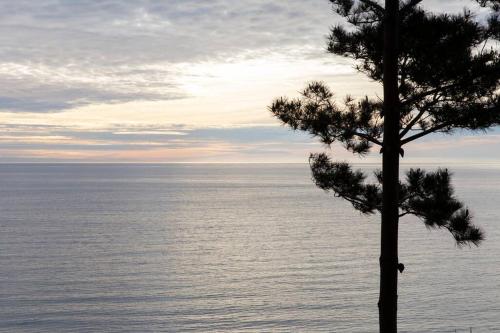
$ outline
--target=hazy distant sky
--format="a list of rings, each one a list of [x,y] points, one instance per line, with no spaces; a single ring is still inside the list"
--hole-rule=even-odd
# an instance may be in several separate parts
[[[350,60],[326,54],[325,39],[330,27],[339,21],[326,0],[293,0],[281,1],[241,0],[91,1],[65,0],[5,1],[0,1],[0,162],[34,161],[115,162],[277,162],[284,161],[305,162],[309,152],[324,149],[303,133],[289,131],[272,118],[267,108],[273,98],[285,95],[292,97],[310,80],[325,80],[340,98],[349,93],[354,96],[381,94],[381,87],[353,71]],[[471,160],[500,160],[500,131],[486,136],[463,134],[453,137],[438,136],[407,147],[407,161]],[[427,1],[427,5],[436,10],[461,10],[469,1]],[[335,147],[332,153],[344,159],[351,157],[341,149]],[[378,161],[378,154],[374,153],[368,160]]]

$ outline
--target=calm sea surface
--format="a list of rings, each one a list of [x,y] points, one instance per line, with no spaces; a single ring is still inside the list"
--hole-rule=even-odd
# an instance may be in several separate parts
[[[314,187],[306,165],[0,165],[0,332],[376,332],[378,328],[377,298],[378,294],[379,216],[360,216],[346,203]],[[457,248],[447,231],[427,230],[421,222],[411,218],[403,219],[400,226],[400,260],[407,267],[400,277],[399,302],[399,327],[402,332],[467,332],[500,332],[500,167],[456,166],[454,181],[458,196],[468,203],[477,223],[485,229],[487,240],[478,248]]]

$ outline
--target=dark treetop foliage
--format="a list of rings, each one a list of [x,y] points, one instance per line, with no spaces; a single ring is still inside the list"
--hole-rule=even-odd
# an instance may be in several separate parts
[[[451,133],[454,129],[483,130],[500,124],[499,92],[500,60],[497,42],[500,38],[500,26],[499,21],[500,1],[476,1],[481,7],[489,7],[490,17],[476,17],[466,10],[461,14],[435,14],[427,12],[419,6],[420,0],[408,0],[400,3],[400,35],[398,64],[399,68],[398,78],[400,118],[400,146],[431,133]],[[270,109],[275,116],[290,127],[308,132],[328,145],[338,142],[351,152],[361,155],[368,153],[374,144],[382,147],[383,137],[383,101],[366,97],[357,101],[348,96],[341,105],[334,101],[332,92],[321,82],[313,82],[306,87],[299,99],[280,98],[274,101]],[[448,229],[459,245],[470,243],[477,244],[484,238],[481,230],[473,225],[468,209],[453,195],[449,172],[444,168],[431,173],[418,169],[412,169],[407,172],[405,181],[400,184],[399,204],[400,216],[411,214],[421,218],[427,227]],[[375,1],[330,0],[335,11],[346,19],[347,24],[333,27],[328,40],[328,51],[334,54],[355,59],[357,70],[365,74],[374,81],[383,82],[383,26],[384,8]],[[382,178],[380,172],[376,175],[377,182],[373,184],[366,183],[366,176],[360,171],[353,171],[347,163],[332,162],[326,154],[311,154],[310,161],[313,177],[319,187],[351,202],[356,209],[367,214],[381,210],[382,195],[381,190]],[[401,147],[401,157],[405,153]]]

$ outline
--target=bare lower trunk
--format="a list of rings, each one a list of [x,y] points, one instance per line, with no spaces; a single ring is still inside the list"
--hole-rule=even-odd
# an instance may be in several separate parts
[[[384,131],[383,154],[383,201],[381,231],[380,282],[379,316],[380,333],[397,333],[397,292],[398,238],[398,221],[399,217],[398,202],[399,178],[399,153],[400,149],[399,128],[399,111],[398,106],[399,102],[398,89],[398,55],[397,51],[398,31],[398,16],[399,0],[386,0],[385,4],[386,14],[384,25],[384,75],[383,79],[384,93]]]

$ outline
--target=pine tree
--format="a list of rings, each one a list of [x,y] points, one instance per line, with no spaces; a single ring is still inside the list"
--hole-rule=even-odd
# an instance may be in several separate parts
[[[327,50],[334,54],[354,59],[357,70],[383,85],[384,95],[383,101],[367,97],[357,100],[347,96],[342,104],[335,101],[332,91],[322,82],[313,82],[307,85],[299,98],[277,98],[270,107],[271,112],[285,124],[296,130],[307,131],[328,146],[336,142],[355,154],[364,155],[379,146],[383,158],[381,171],[376,172],[376,182],[370,184],[363,172],[353,170],[349,163],[332,161],[326,153],[310,154],[310,164],[314,181],[317,186],[349,201],[354,208],[365,214],[381,213],[381,235],[379,319],[381,332],[397,332],[397,272],[405,267],[398,262],[398,220],[408,214],[419,217],[427,227],[445,229],[449,231],[458,245],[471,244],[478,245],[484,238],[482,230],[474,225],[468,209],[454,195],[449,171],[445,168],[430,172],[419,169],[410,169],[403,180],[399,180],[399,161],[404,155],[403,147],[424,136],[433,133],[452,133],[458,129],[481,131],[500,124],[499,92],[500,58],[496,42],[500,39],[500,0],[475,0],[478,5],[488,9],[488,17],[476,15],[467,10],[460,14],[437,14],[426,11],[421,5],[422,0],[385,0],[385,6],[373,0],[330,0],[336,13],[345,18],[345,24],[332,27]]]

